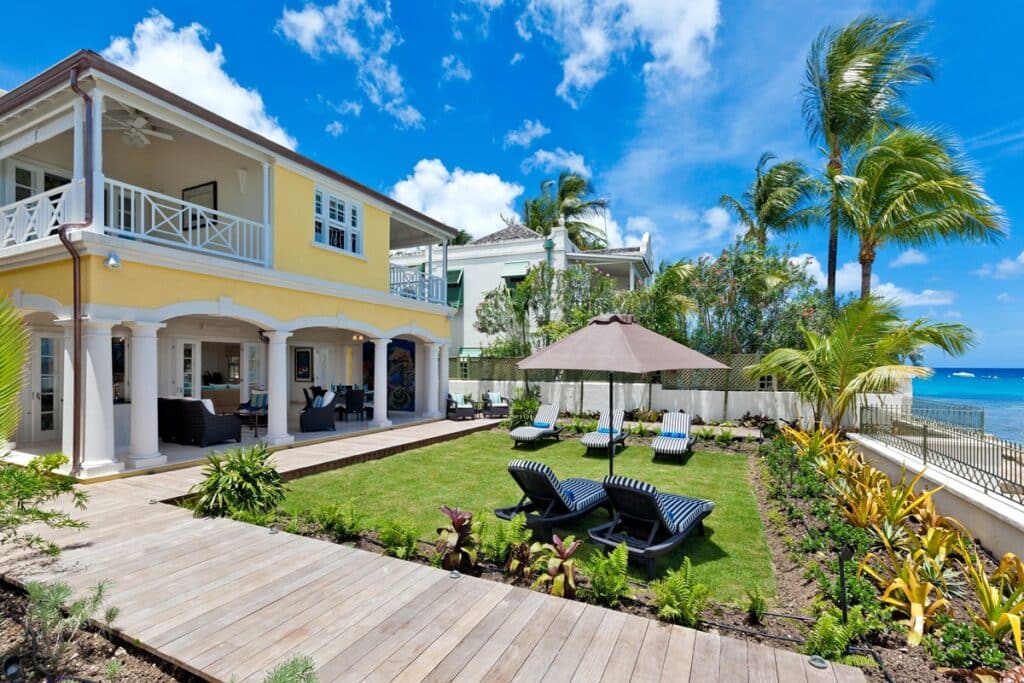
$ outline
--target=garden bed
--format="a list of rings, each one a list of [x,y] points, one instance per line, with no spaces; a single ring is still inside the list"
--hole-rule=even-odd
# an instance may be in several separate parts
[[[84,681],[121,681],[129,683],[145,683],[198,682],[200,679],[128,643],[119,642],[102,631],[86,627],[73,642],[65,672],[65,679]],[[23,590],[0,580],[0,663],[13,656],[19,657],[25,672],[25,681],[41,681],[45,677],[32,666],[31,648],[22,625],[28,600]]]

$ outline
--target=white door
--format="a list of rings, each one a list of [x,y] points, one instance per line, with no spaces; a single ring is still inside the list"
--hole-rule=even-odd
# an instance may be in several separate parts
[[[201,392],[200,341],[180,339],[177,345],[177,392],[179,396],[189,398],[200,398]]]
[[[265,345],[258,343],[248,342],[242,344],[242,357],[240,402],[247,402],[253,390],[263,391],[266,387],[264,371],[264,363]]]
[[[35,442],[59,440],[61,436],[61,420],[62,412],[61,393],[62,387],[61,374],[63,336],[44,334],[34,334],[33,339],[30,388],[31,395],[30,410],[30,440]]]

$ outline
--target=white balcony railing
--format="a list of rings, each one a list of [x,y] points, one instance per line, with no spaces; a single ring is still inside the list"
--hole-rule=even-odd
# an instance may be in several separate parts
[[[63,223],[81,220],[81,201],[83,180],[76,183],[69,183],[11,204],[0,207],[0,248],[8,247],[26,243],[49,236]]]
[[[104,185],[106,231],[111,234],[177,247],[201,253],[265,265],[265,228],[262,223],[208,208],[153,191],[118,181],[106,179]]]
[[[414,267],[404,267],[391,263],[390,268],[390,293],[406,298],[434,303],[447,304],[447,283],[445,278],[425,273]]]

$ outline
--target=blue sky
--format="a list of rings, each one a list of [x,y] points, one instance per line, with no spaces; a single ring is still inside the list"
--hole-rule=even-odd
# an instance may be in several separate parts
[[[614,241],[635,241],[643,231],[653,232],[658,258],[672,259],[717,252],[734,234],[735,225],[716,205],[719,194],[741,193],[762,150],[821,168],[822,158],[803,131],[799,95],[805,51],[818,30],[865,12],[916,17],[932,25],[922,48],[938,61],[936,82],[914,88],[907,100],[915,121],[955,133],[1006,216],[1011,237],[997,245],[948,245],[905,255],[893,247],[882,252],[876,264],[879,289],[902,300],[907,315],[961,321],[976,329],[981,344],[964,359],[929,358],[935,365],[1024,366],[1024,239],[1014,227],[1024,211],[1019,168],[1024,159],[1024,94],[1018,86],[1021,58],[1016,50],[1024,9],[1005,3],[742,2],[705,0],[439,0],[409,1],[345,0],[334,3],[251,3],[243,13],[222,3],[118,2],[100,12],[80,3],[21,4],[8,11],[8,25],[46,26],[44,41],[36,31],[9,31],[0,50],[0,88],[9,89],[82,46],[105,52],[113,60],[417,208],[478,235],[501,226],[500,216],[513,214],[542,181],[567,165],[587,174],[612,208],[607,228]],[[824,231],[816,228],[790,238],[799,252],[824,260]],[[841,244],[840,287],[855,288],[858,275],[852,241]]]

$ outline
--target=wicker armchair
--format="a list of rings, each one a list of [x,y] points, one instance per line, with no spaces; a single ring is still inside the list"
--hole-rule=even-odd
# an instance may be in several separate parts
[[[241,422],[236,415],[217,415],[213,413],[199,400],[181,400],[181,443],[195,444],[201,447],[230,440],[241,442]]]

